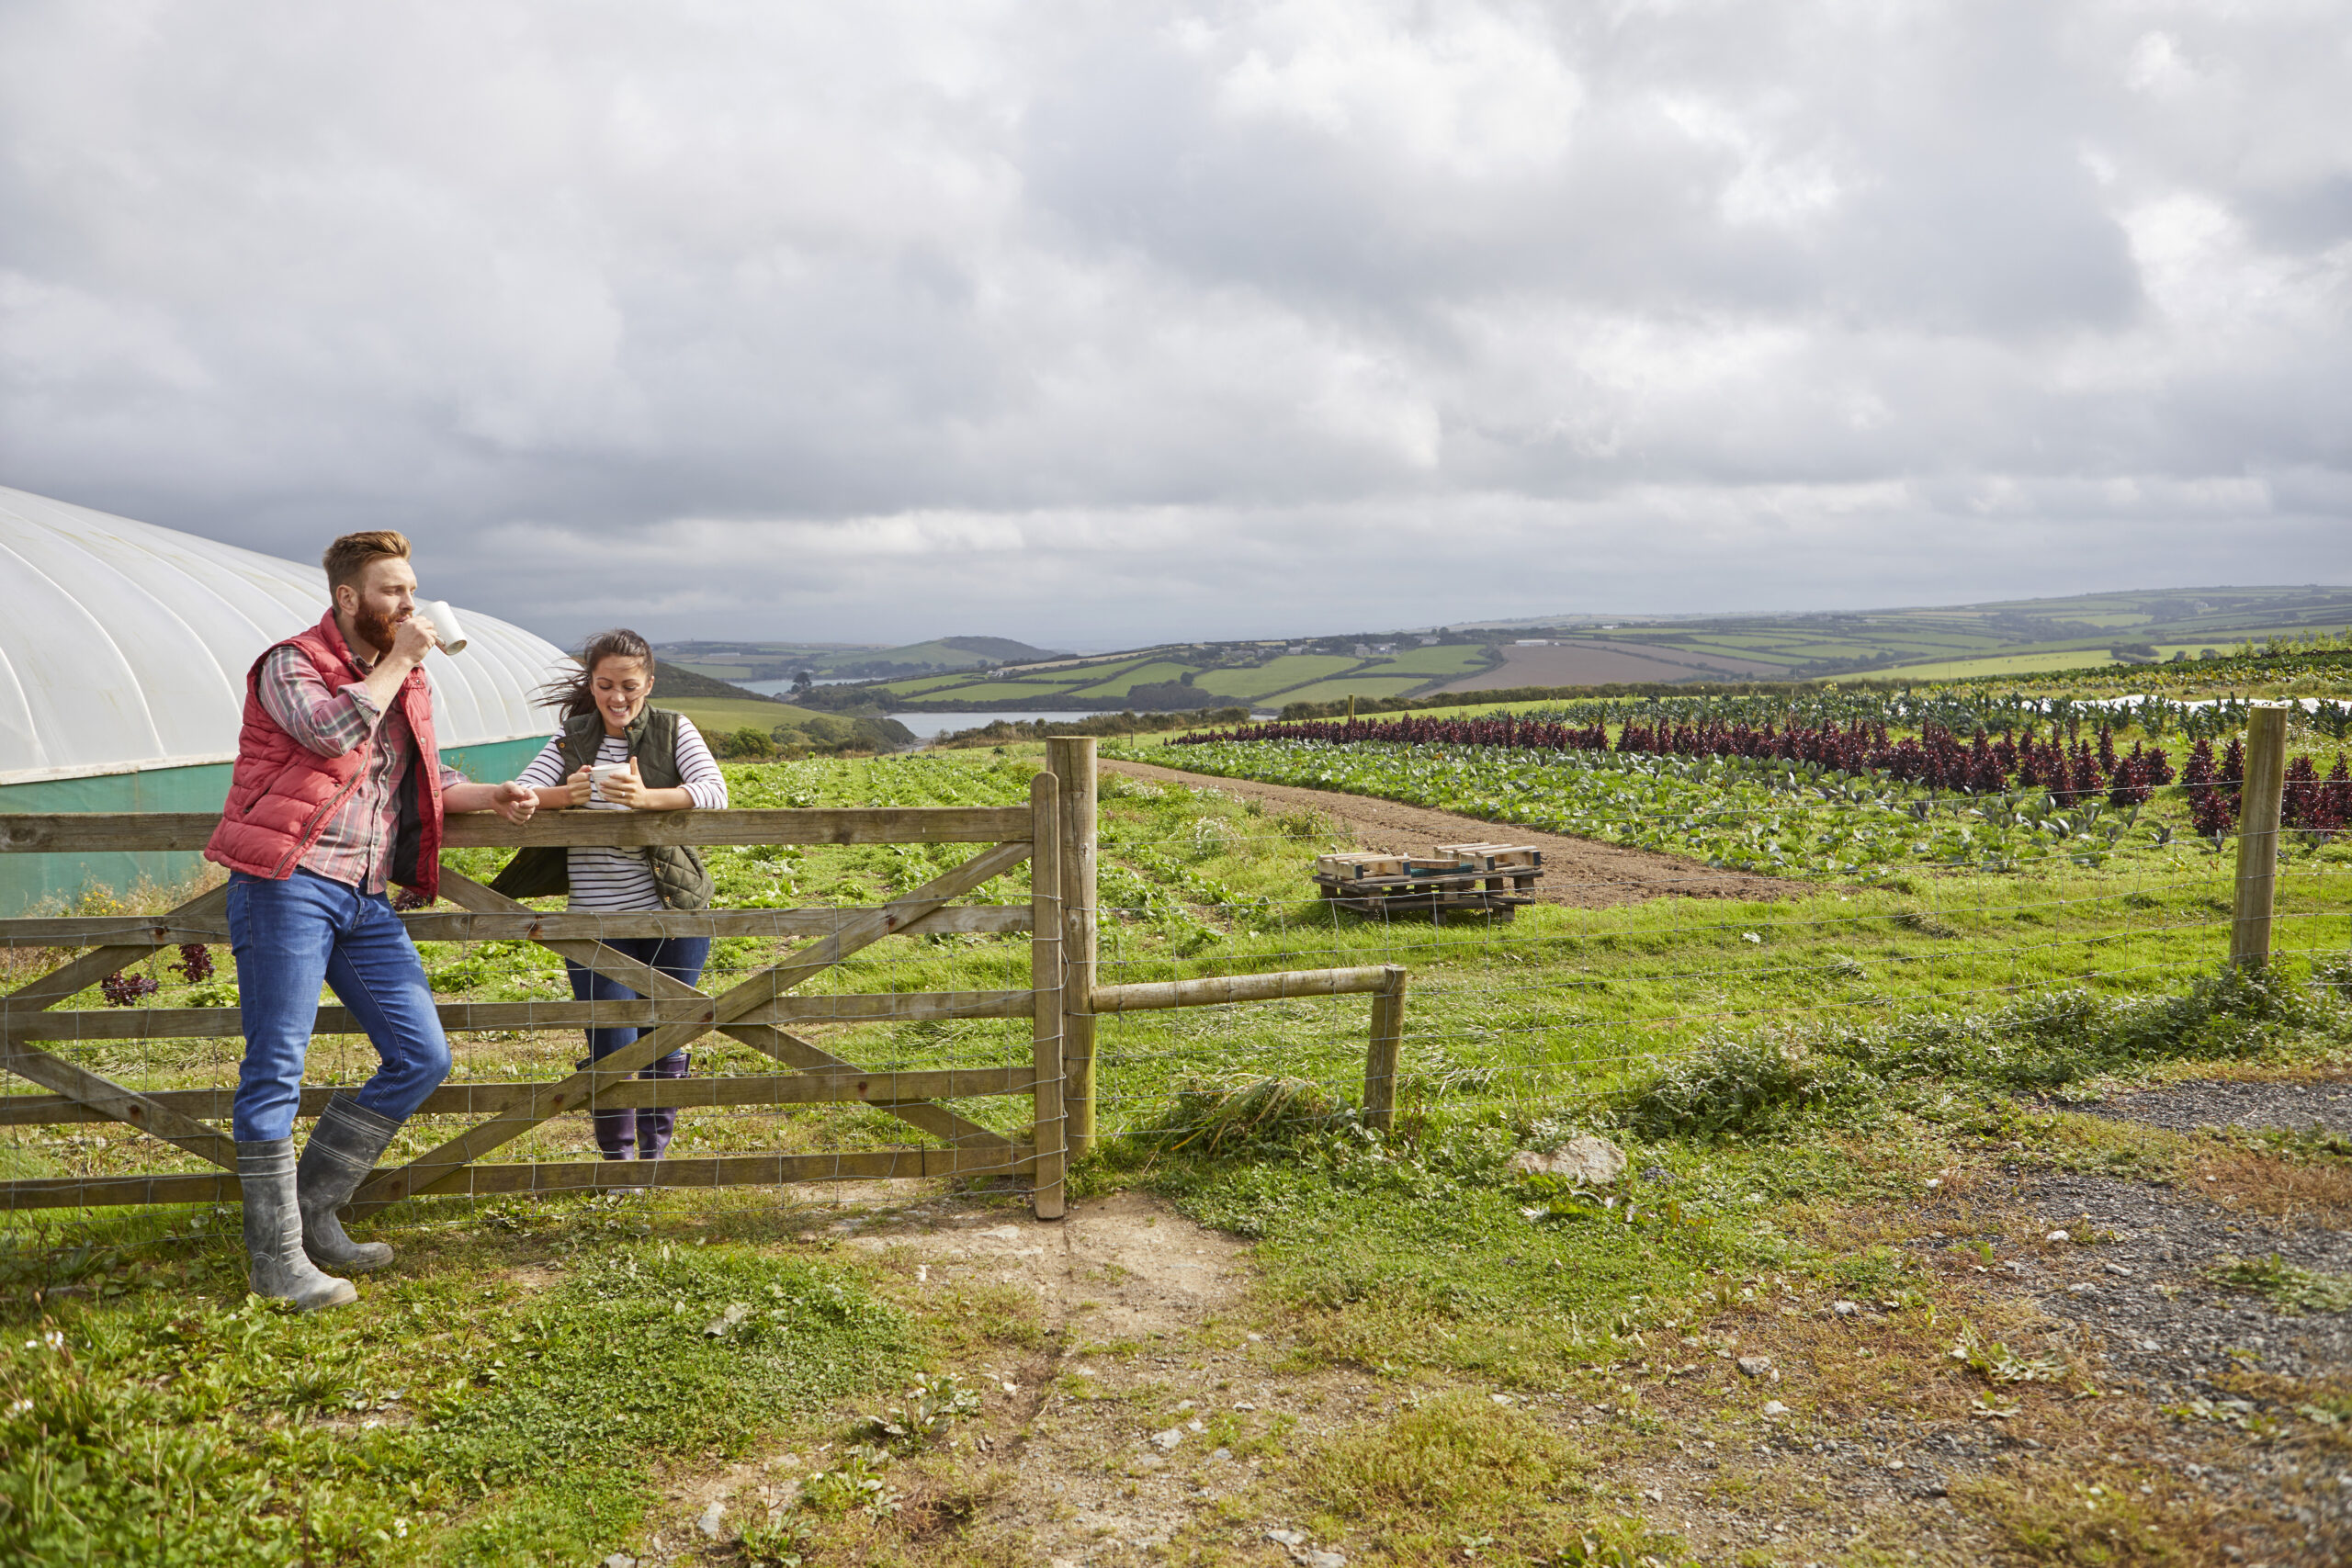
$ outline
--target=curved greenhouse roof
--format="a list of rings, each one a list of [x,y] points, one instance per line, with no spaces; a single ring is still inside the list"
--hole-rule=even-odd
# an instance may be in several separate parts
[[[322,570],[0,486],[0,784],[229,761],[234,756],[247,670],[266,646],[315,623],[329,601]],[[514,626],[459,606],[469,640],[464,654],[428,660],[439,742],[445,750],[550,734],[551,721],[531,705],[530,694],[566,658],[554,645]]]

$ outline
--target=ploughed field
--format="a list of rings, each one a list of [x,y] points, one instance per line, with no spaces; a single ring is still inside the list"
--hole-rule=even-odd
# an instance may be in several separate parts
[[[1368,1010],[1361,998],[1106,1017],[1099,1021],[1102,1142],[1073,1172],[1073,1216],[1039,1225],[1017,1196],[944,1182],[536,1201],[422,1200],[361,1225],[401,1249],[390,1272],[364,1280],[358,1306],[313,1319],[245,1302],[233,1209],[53,1213],[10,1216],[0,1233],[0,1557],[47,1562],[2339,1562],[2352,1549],[2352,1265],[2334,1238],[2352,1213],[2345,850],[2324,829],[2295,834],[2281,869],[2278,959],[2259,980],[2224,974],[2232,859],[2201,837],[2181,776],[2194,742],[2178,733],[2109,737],[2171,754],[2136,815],[2077,788],[2074,739],[2101,766],[2095,728],[2067,739],[2064,784],[2012,823],[1984,818],[1984,796],[1801,760],[1465,746],[1393,764],[1412,748],[1318,739],[1136,750],[1192,777],[1105,772],[1102,793],[1102,978],[1107,982],[1388,962],[1410,972],[1401,1113],[1382,1137],[1356,1116]],[[1542,903],[1510,924],[1390,925],[1332,910],[1306,880],[1316,854],[1363,843],[1374,796],[1623,848],[1670,889],[1673,870],[1755,886]],[[729,767],[741,806],[1014,804],[1043,748]],[[869,906],[968,853],[957,845],[710,851],[722,904]],[[818,983],[820,991],[1015,988],[1026,983],[1026,943],[986,935],[891,939]],[[822,1151],[906,1142],[908,1130],[858,1107],[686,1111],[674,1152]],[[815,1025],[820,1044],[870,1067],[977,1066],[1026,1061],[1026,1021]],[[0,1128],[13,1176],[180,1168],[175,1150],[98,1125]],[[559,961],[526,944],[427,944],[443,994],[503,1000],[569,998]],[[61,1045],[107,1075],[147,1089],[231,1081],[232,1040]],[[515,1031],[454,1041],[461,1078],[560,1077],[584,1052],[576,1032]],[[118,982],[141,1005],[221,1004],[235,977],[169,954]],[[1555,1174],[1548,1156],[1577,1135],[1600,1135],[1629,1156],[1607,1182]],[[592,1156],[583,1118],[551,1122],[501,1157]],[[779,955],[781,943],[720,942],[707,987]],[[357,1079],[363,1041],[318,1043],[313,1078]],[[769,1070],[743,1048],[697,1048],[695,1075]],[[956,1108],[1009,1126],[1024,1102],[972,1100]],[[394,1157],[437,1142],[449,1125],[412,1127]],[[1297,795],[1204,775],[1207,761]],[[18,982],[58,955],[13,953]],[[1026,895],[1018,872],[979,900]]]

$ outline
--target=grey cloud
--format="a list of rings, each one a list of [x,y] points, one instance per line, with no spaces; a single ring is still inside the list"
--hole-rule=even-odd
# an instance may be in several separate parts
[[[2341,576],[2346,568],[2352,156],[2333,8],[2064,4],[1380,5],[707,6],[107,8],[28,2],[0,12],[0,453],[12,483],[298,557],[347,526],[408,526],[474,603],[557,633],[627,617],[651,630],[891,637],[958,630],[1106,640],[1419,621],[1555,608],[1797,607],[2101,587],[2125,559],[2165,578]]]

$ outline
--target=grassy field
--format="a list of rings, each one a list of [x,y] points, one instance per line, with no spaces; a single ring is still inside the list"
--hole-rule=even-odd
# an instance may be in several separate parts
[[[818,716],[814,710],[748,697],[739,701],[720,698],[688,697],[673,700],[666,697],[659,699],[659,705],[686,714],[707,739],[730,733],[749,726],[765,735],[780,725],[802,723]]]
[[[1376,1138],[1357,1119],[1366,1010],[1359,998],[1102,1019],[1102,1149],[1073,1172],[1080,1194],[1136,1190],[1249,1243],[1255,1284],[1244,1307],[1145,1344],[1049,1325],[1040,1300],[1012,1286],[925,1283],[912,1253],[842,1249],[820,1192],[412,1201],[368,1225],[403,1255],[345,1312],[300,1319],[244,1300],[233,1209],[26,1213],[0,1219],[0,1559],[51,1563],[582,1563],[616,1551],[685,1563],[1024,1562],[1050,1520],[1008,1504],[1027,1436],[1096,1397],[1069,1359],[1085,1350],[1148,1371],[1121,1386],[1136,1434],[1183,1422],[1187,1370],[1238,1358],[1269,1387],[1374,1389],[1377,1409],[1280,1422],[1200,1382],[1215,1441],[1258,1463],[1174,1530],[1173,1560],[1273,1563],[1265,1521],[1288,1519],[1365,1562],[1544,1564],[1856,1562],[2204,1562],[2256,1524],[2178,1496],[2132,1454],[2233,1445],[2335,1465],[2352,1389],[2314,1383],[2262,1404],[2272,1433],[2127,1412],[2089,1349],[1994,1294],[1935,1196],[2023,1169],[2227,1181],[2255,1204],[2344,1156],[2107,1132],[2019,1097],[2200,1072],[2352,1069],[2343,967],[2352,882],[2341,845],[2298,845],[2281,872],[2279,959],[2267,987],[2214,980],[2228,938],[2229,861],[2190,849],[1997,875],[1905,867],[1871,884],[1798,867],[1787,898],[1528,908],[1512,925],[1385,925],[1335,913],[1305,881],[1315,854],[1343,842],[1315,811],[1272,812],[1219,790],[1104,778],[1100,840],[1105,981],[1394,961],[1411,972],[1401,1126]],[[2039,1446],[1941,1500],[1849,1520],[1815,1490],[1821,1444],[1904,1420],[1990,1431],[1971,1399]],[[1041,748],[729,768],[738,806],[1009,804],[1023,799]],[[726,907],[867,906],[956,863],[962,847],[724,848],[709,856]],[[817,992],[993,988],[1026,983],[1023,942],[962,937],[881,942],[811,987]],[[901,1141],[906,1128],[871,1109],[689,1111],[674,1151],[853,1149]],[[1025,1062],[1026,1021],[812,1026],[824,1048],[875,1069]],[[86,1124],[0,1132],[0,1159],[15,1177],[187,1168],[151,1140]],[[553,955],[524,943],[424,944],[436,992],[509,1001],[569,995]],[[1821,1523],[1723,1547],[1700,1542],[1632,1475],[1693,1461],[1714,1509],[1809,1508]],[[232,1082],[236,1041],[65,1043],[89,1067],[143,1088]],[[461,1079],[560,1077],[582,1051],[575,1032],[523,1031],[458,1042]],[[1582,1131],[1606,1132],[1642,1174],[1608,1201],[1512,1164]],[[865,1421],[921,1369],[994,1403],[889,1437]],[[500,1158],[585,1158],[586,1125],[563,1117],[508,1146]],[[1767,1348],[1791,1371],[1770,1417],[1730,1350]],[[152,963],[159,1007],[232,998],[232,976],[188,981]],[[1871,1303],[1865,1357],[1815,1327],[1845,1295]],[[696,1076],[765,1071],[768,1058],[728,1041],[695,1049]],[[312,1080],[364,1076],[364,1042],[321,1040]],[[712,984],[776,958],[778,945],[736,939],[714,954]],[[1125,1448],[1094,1459],[1109,1495],[1157,1483]],[[716,1539],[693,1526],[703,1495],[735,1500]],[[975,1099],[957,1109],[1011,1128],[1023,1102]],[[57,958],[0,954],[13,988]],[[996,1397],[1018,1364],[1044,1404]],[[981,890],[983,903],[1025,896],[1018,873]],[[1999,1368],[2046,1355],[2052,1372],[2012,1381]],[[486,876],[498,856],[465,851],[451,863]],[[396,1158],[450,1130],[405,1129]],[[705,1331],[742,1303],[751,1329]]]

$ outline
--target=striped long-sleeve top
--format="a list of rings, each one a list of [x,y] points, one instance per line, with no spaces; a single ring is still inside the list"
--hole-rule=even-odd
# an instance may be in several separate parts
[[[566,853],[571,893],[568,907],[571,910],[657,911],[664,908],[648,860],[641,851],[606,847],[571,847]],[[681,782],[698,809],[724,809],[729,799],[723,775],[694,724],[681,716],[676,731],[676,764]],[[519,776],[517,782],[533,788],[561,786],[564,775],[560,736],[550,741]],[[628,757],[626,737],[604,735],[595,760],[599,763],[627,764]],[[587,809],[627,810],[616,803],[591,797]]]

